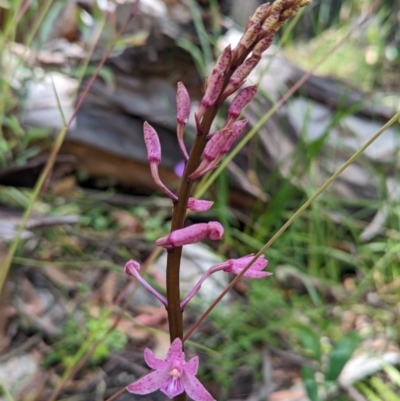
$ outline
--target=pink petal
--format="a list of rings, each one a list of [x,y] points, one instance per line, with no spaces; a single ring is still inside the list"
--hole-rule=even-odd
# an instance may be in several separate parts
[[[214,401],[214,399],[208,391],[204,387],[201,383],[195,376],[190,374],[184,370],[183,374],[181,378],[183,384],[188,396],[192,398],[195,401]]]
[[[150,373],[144,376],[135,382],[132,383],[126,387],[127,391],[131,393],[138,394],[148,394],[153,392],[159,389],[164,382],[170,377],[169,369],[162,370],[164,371],[157,370]]]
[[[178,177],[182,177],[182,176],[184,172],[185,166],[185,162],[183,161],[181,161],[177,163],[174,168],[174,172]]]
[[[161,147],[158,135],[155,129],[146,121],[143,126],[144,134],[144,139],[148,155],[148,161],[159,164],[161,160]]]
[[[144,354],[144,358],[147,365],[151,368],[155,370],[158,370],[163,369],[170,365],[170,363],[168,362],[155,357],[153,353],[149,348],[145,348]]]
[[[135,277],[137,276],[139,271],[140,271],[140,265],[137,261],[131,260],[125,264],[124,271],[127,275]]]
[[[170,399],[172,399],[176,396],[184,392],[184,386],[181,380],[181,378],[175,378],[171,376],[161,385],[160,390],[166,394]]]
[[[194,198],[189,198],[188,203],[188,209],[195,212],[201,212],[209,210],[212,206],[214,202],[213,201],[203,200],[198,200]]]
[[[197,356],[195,356],[188,361],[185,366],[184,369],[189,375],[196,375],[198,370],[199,362],[199,357]]]
[[[215,221],[212,221],[208,223],[209,230],[208,237],[212,240],[221,240],[223,236],[224,232],[224,228],[223,227],[220,223]]]
[[[184,355],[182,347],[182,342],[180,338],[175,338],[171,345],[169,349],[166,357],[166,361],[170,363],[175,361],[179,361],[180,363],[184,362]]]

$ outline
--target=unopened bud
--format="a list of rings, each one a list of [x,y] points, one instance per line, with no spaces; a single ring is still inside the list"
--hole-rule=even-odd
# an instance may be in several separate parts
[[[253,57],[261,58],[264,51],[268,49],[270,46],[273,40],[273,35],[262,38],[262,39],[257,42],[257,43],[253,49],[252,54]]]
[[[250,48],[251,45],[255,42],[260,31],[261,25],[258,23],[254,23],[250,21],[250,23],[248,27],[241,38],[237,47],[242,49],[242,52]]]
[[[275,34],[279,28],[276,27],[279,21],[280,17],[280,14],[281,13],[277,12],[272,14],[264,21],[260,31],[260,36],[263,37],[269,36]]]
[[[161,160],[161,147],[158,135],[155,129],[146,121],[143,126],[144,134],[144,138],[146,149],[147,149],[148,159],[149,162],[159,164]]]
[[[182,82],[178,82],[177,87],[176,99],[177,111],[177,119],[178,123],[182,124],[186,124],[187,123],[190,112],[190,98],[188,92],[186,88]]]
[[[228,139],[232,134],[232,127],[228,126],[216,132],[212,135],[210,139],[205,146],[203,154],[205,159],[209,162],[214,160],[219,157],[225,144],[228,140]]]
[[[214,72],[208,77],[206,90],[204,95],[201,101],[201,106],[204,108],[208,108],[214,105],[220,94],[224,78],[224,74],[220,73],[216,71],[212,71]]]
[[[161,238],[156,241],[156,244],[166,249],[170,249],[183,246],[183,245],[195,243],[200,241],[208,236],[212,240],[221,240],[224,232],[223,226],[218,222],[213,221],[208,223],[199,223],[180,229],[172,231],[169,235]]]
[[[289,8],[285,10],[281,13],[281,20],[285,20],[292,17],[296,16],[300,9],[300,6],[298,5],[294,5],[294,6]]]
[[[235,120],[241,113],[244,108],[254,97],[257,91],[258,85],[253,85],[255,86],[250,86],[243,89],[239,92],[233,100],[228,110],[228,115],[231,120]]]
[[[232,130],[231,134],[228,138],[224,145],[221,149],[221,155],[227,153],[230,149],[233,144],[239,137],[242,133],[248,121],[247,119],[243,119],[235,122],[232,125]]]
[[[280,14],[283,10],[287,2],[287,0],[275,0],[271,6],[270,11],[272,13],[276,13]]]
[[[270,10],[270,4],[268,3],[264,3],[257,8],[251,18],[249,19],[255,23],[262,24],[269,14]]]
[[[219,57],[213,69],[213,73],[215,71],[221,74],[225,74],[228,71],[231,64],[232,58],[232,52],[231,47],[229,44],[222,52]]]
[[[312,2],[312,0],[298,0],[297,4],[301,7],[304,7],[310,5]]]
[[[251,57],[246,60],[236,69],[232,75],[224,92],[224,96],[228,96],[241,86],[246,78],[255,67],[259,60],[255,58]]]

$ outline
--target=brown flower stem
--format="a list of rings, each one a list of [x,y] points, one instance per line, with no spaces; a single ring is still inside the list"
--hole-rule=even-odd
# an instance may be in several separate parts
[[[206,142],[206,137],[209,132],[212,123],[217,113],[219,107],[215,106],[207,110],[202,120],[201,130],[196,137],[186,166],[178,193],[178,200],[174,205],[171,226],[171,232],[178,229],[183,228],[187,210],[187,204],[190,194],[193,182],[187,178],[198,167]],[[180,264],[182,252],[182,247],[178,247],[168,251],[166,280],[167,286],[168,314],[170,334],[170,338],[171,342],[178,337],[182,339],[183,335],[182,316],[182,311],[180,307],[180,289],[179,282]]]

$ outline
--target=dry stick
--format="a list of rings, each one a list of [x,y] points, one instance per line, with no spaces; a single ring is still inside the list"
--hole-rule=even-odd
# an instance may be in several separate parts
[[[281,228],[261,249],[253,258],[249,263],[235,278],[217,298],[188,331],[182,339],[183,343],[187,340],[228,292],[229,290],[233,288],[244,274],[253,264],[276,240],[322,192],[351,164],[389,127],[400,117],[400,111],[390,120],[358,151],[331,176],[315,193]],[[211,184],[222,169],[226,167],[227,163],[238,153],[243,146],[252,136],[271,116],[275,111],[285,103],[288,99],[312,74],[330,55],[346,42],[346,41],[355,31],[369,19],[379,5],[382,0],[376,0],[367,14],[362,21],[353,27],[344,38],[337,43],[314,67],[294,84],[287,93],[283,96],[243,139],[225,160],[214,174],[204,185],[196,196],[200,196]]]
[[[47,162],[34,188],[32,197],[33,199],[26,209],[19,225],[17,233],[6,258],[0,270],[0,292],[1,292],[9,270],[23,230],[32,211],[36,199],[42,187],[54,164],[57,155],[60,149],[68,130],[83,102],[83,101],[98,75],[99,71],[103,66],[110,54],[116,42],[122,34],[125,29],[136,13],[139,5],[140,0],[136,0],[125,23],[118,32],[116,37],[112,44],[105,54],[96,68],[86,87],[79,98],[74,110],[67,124],[60,132],[56,140]]]

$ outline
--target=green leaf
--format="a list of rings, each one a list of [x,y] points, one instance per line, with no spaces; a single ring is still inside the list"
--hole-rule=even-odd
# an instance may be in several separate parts
[[[353,353],[357,348],[359,344],[360,340],[356,333],[351,333],[345,337],[338,342],[334,347],[329,357],[329,366],[328,371],[326,375],[326,380],[332,382],[336,381],[345,365],[351,357]]]
[[[302,325],[298,325],[294,327],[295,333],[299,336],[300,340],[305,348],[309,351],[311,357],[316,360],[320,361],[321,355],[321,349],[319,336],[310,328]]]
[[[319,401],[318,392],[318,388],[317,383],[315,379],[315,373],[310,367],[304,366],[303,365],[301,373],[303,382],[308,396],[311,401]]]

